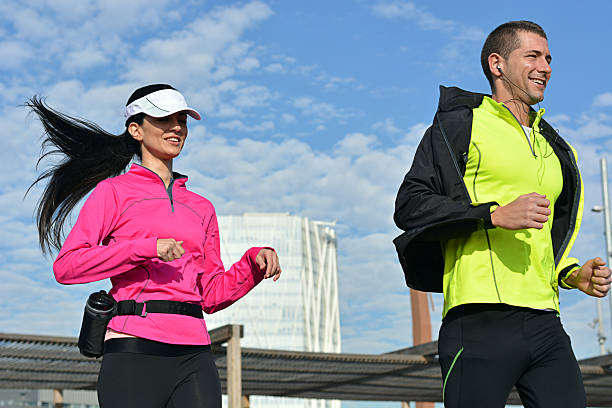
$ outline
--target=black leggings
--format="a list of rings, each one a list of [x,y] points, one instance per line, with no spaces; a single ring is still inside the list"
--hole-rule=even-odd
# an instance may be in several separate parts
[[[474,407],[503,408],[514,384],[525,408],[583,408],[587,405],[580,371],[567,336],[556,313],[551,311],[545,311],[501,305],[471,305],[459,306],[450,310],[444,320],[440,332],[438,346],[443,378],[443,397],[446,408],[461,408]]]
[[[138,338],[121,338],[108,340],[105,345],[105,351],[97,383],[98,399],[101,408],[221,408],[221,387],[218,373],[210,346],[187,346],[166,344]]]

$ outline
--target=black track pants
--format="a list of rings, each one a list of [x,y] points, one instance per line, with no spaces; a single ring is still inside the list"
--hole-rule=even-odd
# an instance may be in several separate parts
[[[472,408],[476,407],[503,408],[510,392],[515,384],[525,408],[585,408],[586,399],[580,371],[567,336],[556,313],[502,305],[489,305],[473,304],[460,306],[450,310],[444,320],[439,335],[439,355],[443,379],[443,397],[446,408]]]
[[[142,339],[113,339],[107,341],[97,385],[99,403],[101,408],[221,408],[221,390],[219,378],[213,355],[208,346],[181,346],[158,343]]]

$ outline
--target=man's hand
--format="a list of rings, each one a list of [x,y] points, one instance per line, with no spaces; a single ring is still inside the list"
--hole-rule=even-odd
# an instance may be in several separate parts
[[[158,258],[165,262],[169,262],[174,260],[180,258],[185,252],[182,246],[183,241],[178,241],[171,239],[157,239],[157,250]]]
[[[261,249],[256,257],[256,262],[261,270],[265,269],[265,273],[264,278],[266,279],[272,277],[274,281],[277,281],[280,277],[282,271],[281,270],[278,257],[275,251],[265,248]]]
[[[494,226],[510,230],[528,229],[529,228],[541,229],[551,213],[549,208],[550,202],[544,195],[533,192],[533,193],[522,195],[510,203],[504,206],[500,206],[491,213],[491,221]]]
[[[590,296],[599,297],[604,297],[610,289],[610,284],[612,280],[610,268],[605,265],[601,258],[597,257],[586,262],[583,266],[572,273],[565,281],[569,286],[577,288]]]

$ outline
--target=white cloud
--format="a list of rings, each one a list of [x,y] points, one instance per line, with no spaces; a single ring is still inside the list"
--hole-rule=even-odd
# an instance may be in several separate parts
[[[237,80],[225,80],[216,86],[216,89],[221,92],[224,92],[235,91],[240,88],[243,83]]]
[[[308,74],[313,72],[317,67],[316,65],[301,65],[296,67],[296,72],[300,73],[301,74]]]
[[[75,80],[57,82],[43,91],[43,95],[48,95],[47,103],[61,112],[74,116],[85,118],[93,121],[112,133],[119,133],[123,131],[124,123],[124,106],[129,96],[138,85],[131,83],[127,83],[116,85],[104,85],[88,89],[82,82]]]
[[[593,104],[594,106],[601,107],[607,107],[612,106],[612,92],[606,92],[604,93],[599,95],[595,97]]]
[[[253,67],[255,59],[248,55],[250,45],[239,40],[242,34],[248,29],[272,15],[271,9],[262,2],[252,2],[240,7],[234,6],[218,7],[206,15],[187,25],[185,29],[173,32],[166,36],[147,41],[139,51],[139,58],[131,59],[128,63],[129,68],[124,77],[142,82],[153,82],[163,78],[169,78],[179,86],[185,88],[194,83],[205,83],[211,80],[221,81],[232,76],[239,63],[247,67]],[[155,61],[155,64],[142,64],[142,61]]]
[[[277,56],[279,59],[288,64],[295,64],[297,61],[297,59],[293,57],[287,56]]]
[[[26,42],[10,40],[0,42],[0,55],[2,55],[4,69],[20,69],[29,59],[33,58],[34,53],[30,46]]]
[[[281,118],[283,122],[291,124],[291,123],[295,123],[296,119],[294,115],[287,113],[283,113],[281,116]]]
[[[219,213],[228,214],[263,211],[296,213],[319,219],[336,219],[349,228],[362,231],[387,231],[394,229],[391,218],[396,190],[409,164],[408,159],[415,145],[402,145],[391,148],[382,148],[374,136],[351,134],[345,136],[331,155],[314,150],[305,143],[292,139],[277,142],[242,139],[231,142],[225,138],[209,134],[206,140],[196,137],[190,138],[188,145],[176,168],[196,177],[197,184],[190,184],[192,188],[206,196],[212,194]],[[202,168],[201,163],[207,163],[206,168]],[[259,186],[255,190],[249,186]]]
[[[376,131],[388,134],[396,134],[401,133],[401,129],[400,129],[396,127],[393,119],[391,118],[386,118],[384,121],[380,121],[375,123],[372,125],[372,129]]]
[[[43,41],[46,39],[52,38],[58,34],[59,28],[55,26],[50,18],[41,14],[41,10],[36,10],[31,8],[19,7],[15,7],[9,17],[12,21],[13,27],[15,31],[15,37],[25,40],[36,40]]]
[[[483,42],[486,35],[480,28],[472,26],[465,25],[452,20],[440,18],[418,5],[414,1],[396,0],[387,0],[377,2],[372,8],[374,15],[384,18],[391,19],[402,19],[412,22],[419,28],[426,31],[438,31],[444,33],[448,36],[448,43],[439,51],[441,63],[436,64],[438,68],[447,70],[452,67],[450,73],[454,75],[463,67],[467,67],[472,65],[462,63],[466,58],[467,50],[474,46],[473,42]],[[408,47],[402,47],[404,52]]]
[[[456,27],[456,23],[450,20],[446,20],[435,17],[432,13],[428,12],[417,6],[414,2],[404,1],[388,1],[386,2],[379,2],[372,8],[375,15],[386,18],[402,18],[414,21],[420,28],[427,30],[433,30],[450,31]]]
[[[232,104],[240,108],[244,108],[261,107],[266,106],[269,100],[275,96],[265,87],[258,85],[252,85],[240,88],[235,91],[235,99]]]
[[[76,2],[73,0],[55,0],[44,5],[55,13],[55,17],[57,18],[75,22],[80,21],[85,18],[91,18],[92,14],[92,10],[95,10],[95,1],[91,0],[84,0]],[[108,3],[112,4],[115,2],[110,2]]]
[[[238,67],[240,70],[245,71],[249,71],[259,67],[260,63],[258,59],[252,57],[248,57],[239,62]]]
[[[129,31],[137,26],[141,27],[145,26],[154,27],[162,26],[169,21],[173,21],[173,14],[169,12],[171,2],[168,0],[131,0],[127,2],[123,0],[107,0],[103,2],[93,2],[97,7],[97,20],[105,22],[107,24],[104,28],[106,32]],[[135,20],[134,16],[139,16]]]
[[[424,8],[419,6],[414,1],[393,0],[389,1],[380,1],[372,7],[373,13],[379,17],[388,18],[399,18],[412,21],[420,28],[424,30],[432,30],[453,33],[453,41],[480,41],[484,40],[485,34],[482,30],[476,27],[463,25],[452,20],[439,18]]]
[[[237,6],[217,7],[188,24],[178,25],[178,30],[169,32],[167,24],[148,40],[135,48],[123,40],[143,25],[150,31],[163,21],[167,23],[177,17],[164,13],[169,1],[156,0],[152,3],[137,0],[122,8],[120,3],[115,0],[90,6],[88,19],[84,19],[86,27],[72,24],[57,24],[69,20],[69,2],[60,2],[51,9],[54,23],[50,23],[58,32],[45,28],[51,35],[48,41],[28,42],[9,38],[0,44],[0,51],[6,56],[4,69],[8,69],[10,64],[21,71],[24,63],[32,59],[38,64],[23,73],[10,88],[21,91],[19,95],[4,93],[2,99],[21,102],[33,94],[50,95],[49,102],[56,108],[81,117],[90,118],[112,130],[122,128],[122,107],[131,92],[144,83],[171,83],[183,92],[193,105],[199,106],[205,116],[236,117],[244,116],[244,111],[265,106],[277,96],[262,85],[246,84],[233,78],[237,73],[255,69],[261,65],[251,43],[240,40],[246,30],[252,28],[272,14],[271,8],[258,1]],[[74,73],[107,65],[111,72],[116,70],[124,80],[117,85],[109,85],[101,81],[88,90],[80,81],[74,79]],[[14,4],[15,8],[23,12],[24,17],[12,16],[12,21],[21,21],[29,15],[40,16],[42,9],[49,13],[48,9],[31,7],[25,10]],[[120,12],[140,16],[131,26],[123,26],[126,16],[117,17]],[[68,75],[50,74],[42,70],[55,69]],[[27,81],[33,82],[37,88],[28,91]],[[41,63],[46,60],[53,61],[54,67]],[[52,20],[41,18],[41,26]],[[80,6],[75,6],[77,14],[83,12]],[[17,37],[23,35],[16,31],[12,36]],[[0,10],[8,7],[4,2]],[[109,22],[109,18],[122,20]],[[147,7],[151,10],[140,10]]]
[[[84,49],[82,50],[70,52],[66,57],[62,64],[62,69],[68,71],[76,71],[86,69],[105,64],[110,60],[101,50],[93,49]]]
[[[558,124],[571,121],[571,117],[569,115],[565,114],[558,114],[556,115],[549,116],[547,115],[546,117],[546,121],[550,123],[553,127],[557,124]]]
[[[215,115],[218,118],[225,118],[238,117],[243,115],[244,113],[235,106],[231,104],[221,102],[216,108]],[[213,107],[211,104],[209,111],[213,111]]]
[[[569,119],[563,122],[558,122],[554,123],[558,126],[561,135],[565,138],[575,141],[607,138],[612,135],[612,126],[609,119],[606,115],[596,114],[582,114],[576,121],[579,127],[571,127],[563,123],[569,122]],[[611,142],[608,140],[604,140],[604,142]]]
[[[238,120],[234,120],[232,121],[219,123],[217,126],[222,129],[235,130],[243,132],[262,132],[274,130],[275,126],[273,121],[264,121],[259,124],[251,126],[246,125],[242,121]]]
[[[272,73],[280,73],[285,72],[285,69],[283,65],[279,63],[275,63],[268,65],[263,69],[266,71]]]
[[[377,140],[375,136],[357,133],[347,135],[334,146],[334,152],[340,156],[361,156],[370,153]]]
[[[22,50],[26,50],[37,57],[29,63],[28,70],[35,73],[37,83],[48,80],[54,80],[62,74],[70,74],[77,69],[88,69],[109,61],[123,61],[124,56],[130,51],[130,35],[144,29],[150,30],[162,23],[161,15],[165,15],[164,21],[168,22],[168,16],[165,9],[169,2],[165,0],[142,1],[138,0],[127,2],[114,0],[102,2],[89,2],[59,1],[50,3],[32,2],[25,3],[12,0],[5,0],[0,6],[0,21],[10,28],[4,40],[11,43],[19,42]],[[53,78],[47,76],[51,66],[61,68],[55,70]]]
[[[301,97],[293,99],[293,106],[302,110],[302,113],[306,116],[311,116],[320,121],[325,121],[333,119],[342,119],[352,116],[350,114],[332,104],[324,102],[319,102],[311,97]]]
[[[349,77],[340,77],[332,75],[325,73],[320,73],[314,78],[316,82],[322,83],[325,89],[336,89],[343,85],[350,85],[356,88],[355,82],[356,82],[355,78]]]

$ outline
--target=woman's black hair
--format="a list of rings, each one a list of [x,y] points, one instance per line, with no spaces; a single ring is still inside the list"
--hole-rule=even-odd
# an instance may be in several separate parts
[[[25,103],[39,117],[45,132],[43,139],[41,156],[38,160],[38,164],[48,156],[58,155],[62,157],[58,163],[45,170],[29,187],[28,191],[41,181],[48,180],[36,210],[39,243],[43,253],[50,253],[52,249],[60,249],[63,242],[63,227],[65,221],[76,204],[102,180],[121,174],[135,156],[141,157],[140,143],[131,136],[126,127],[131,123],[143,124],[145,113],[138,113],[127,118],[125,131],[120,136],[109,133],[94,123],[63,114],[51,108],[40,98],[35,96]],[[140,88],[131,95],[126,105],[143,96],[161,89],[173,89],[170,85],[157,84]]]

